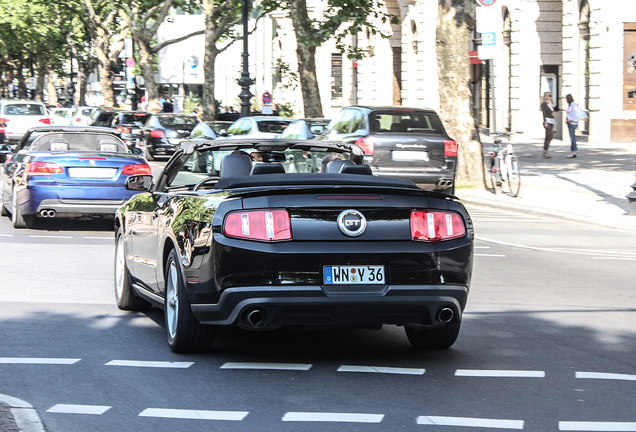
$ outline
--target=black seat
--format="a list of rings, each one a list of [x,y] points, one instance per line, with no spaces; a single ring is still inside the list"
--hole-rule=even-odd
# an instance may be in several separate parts
[[[250,175],[268,174],[285,173],[284,166],[280,163],[257,163],[252,167]]]
[[[340,173],[350,174],[374,175],[370,166],[365,164],[357,165],[345,164],[340,168]]]
[[[221,179],[245,176],[250,174],[252,167],[252,162],[250,157],[245,154],[230,154],[223,157],[221,161],[220,174]]]
[[[341,172],[341,170],[342,166],[347,165],[355,165],[355,163],[350,160],[335,160],[329,162],[326,167],[326,173],[337,173]]]

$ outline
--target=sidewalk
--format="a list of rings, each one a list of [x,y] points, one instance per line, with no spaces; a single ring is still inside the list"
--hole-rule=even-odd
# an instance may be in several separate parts
[[[44,432],[45,430],[35,409],[28,402],[6,395],[0,394],[0,432]]]
[[[455,193],[464,203],[542,215],[574,221],[584,222],[607,227],[636,231],[636,216],[628,215],[628,200],[626,196],[633,190],[630,186],[636,182],[636,143],[618,144],[578,143],[577,158],[568,158],[570,145],[569,141],[553,140],[550,146],[551,159],[542,158],[543,139],[531,139],[522,135],[511,141],[519,160],[521,172],[521,186],[519,196],[515,198],[502,193],[495,195],[493,191],[474,188],[458,188]],[[492,138],[482,135],[483,149],[491,148]]]

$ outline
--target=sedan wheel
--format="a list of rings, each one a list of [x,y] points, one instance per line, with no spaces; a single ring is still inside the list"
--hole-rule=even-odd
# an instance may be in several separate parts
[[[118,308],[122,310],[139,311],[149,310],[152,306],[151,303],[137,296],[134,292],[131,285],[130,274],[126,264],[126,258],[124,244],[124,237],[120,230],[117,237],[114,270],[114,279],[116,300]]]
[[[13,208],[12,217],[12,221],[14,228],[30,228],[33,224],[34,215],[23,216],[18,205],[17,194],[15,187],[14,187],[12,195],[12,204]]]
[[[179,263],[177,252],[173,249],[169,255],[165,269],[165,318],[168,343],[172,351],[179,353],[189,353],[209,351],[212,347],[216,329],[211,326],[200,324],[192,312],[190,306],[185,289],[183,275]]]
[[[406,334],[409,341],[414,347],[422,349],[443,349],[448,348],[454,344],[458,336],[461,324],[460,322],[448,322],[440,326],[431,328],[423,328],[405,327]]]
[[[145,158],[149,161],[153,161],[155,159],[152,154],[149,148],[149,141],[146,141],[145,144],[145,150],[144,154]]]

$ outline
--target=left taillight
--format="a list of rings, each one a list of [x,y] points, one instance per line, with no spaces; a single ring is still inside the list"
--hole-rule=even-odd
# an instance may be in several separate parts
[[[48,162],[37,161],[27,164],[27,176],[49,176],[52,174],[63,173],[63,169],[61,165],[54,163]]]
[[[459,213],[448,211],[418,210],[411,211],[411,229],[412,239],[418,241],[436,242],[458,238],[464,236],[466,232],[466,228],[463,220]]]
[[[292,240],[290,216],[287,210],[278,209],[276,210],[264,210],[242,211],[231,212],[226,216],[223,228],[223,231],[226,236],[252,240],[273,242]]]
[[[454,140],[444,140],[444,156],[449,157],[457,157],[458,155],[458,145],[456,141]]]
[[[371,137],[361,137],[361,138],[356,139],[355,144],[361,147],[365,154],[366,155],[373,155],[374,153],[375,147],[375,143],[373,138]]]
[[[128,128],[123,126],[119,126],[115,129],[119,132],[122,133],[129,133],[132,131]]]
[[[130,164],[132,165],[127,165],[123,167],[121,174],[126,175],[150,175],[152,174],[150,166],[146,164]]]
[[[42,118],[44,119],[40,119],[39,122],[44,124],[51,125],[52,123],[51,119],[49,118]]]

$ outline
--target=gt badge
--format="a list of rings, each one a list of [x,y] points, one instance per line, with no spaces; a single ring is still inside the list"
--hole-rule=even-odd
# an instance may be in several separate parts
[[[340,231],[344,234],[348,236],[354,237],[359,236],[365,232],[366,226],[366,220],[364,216],[357,210],[346,210],[341,212],[337,220]]]

